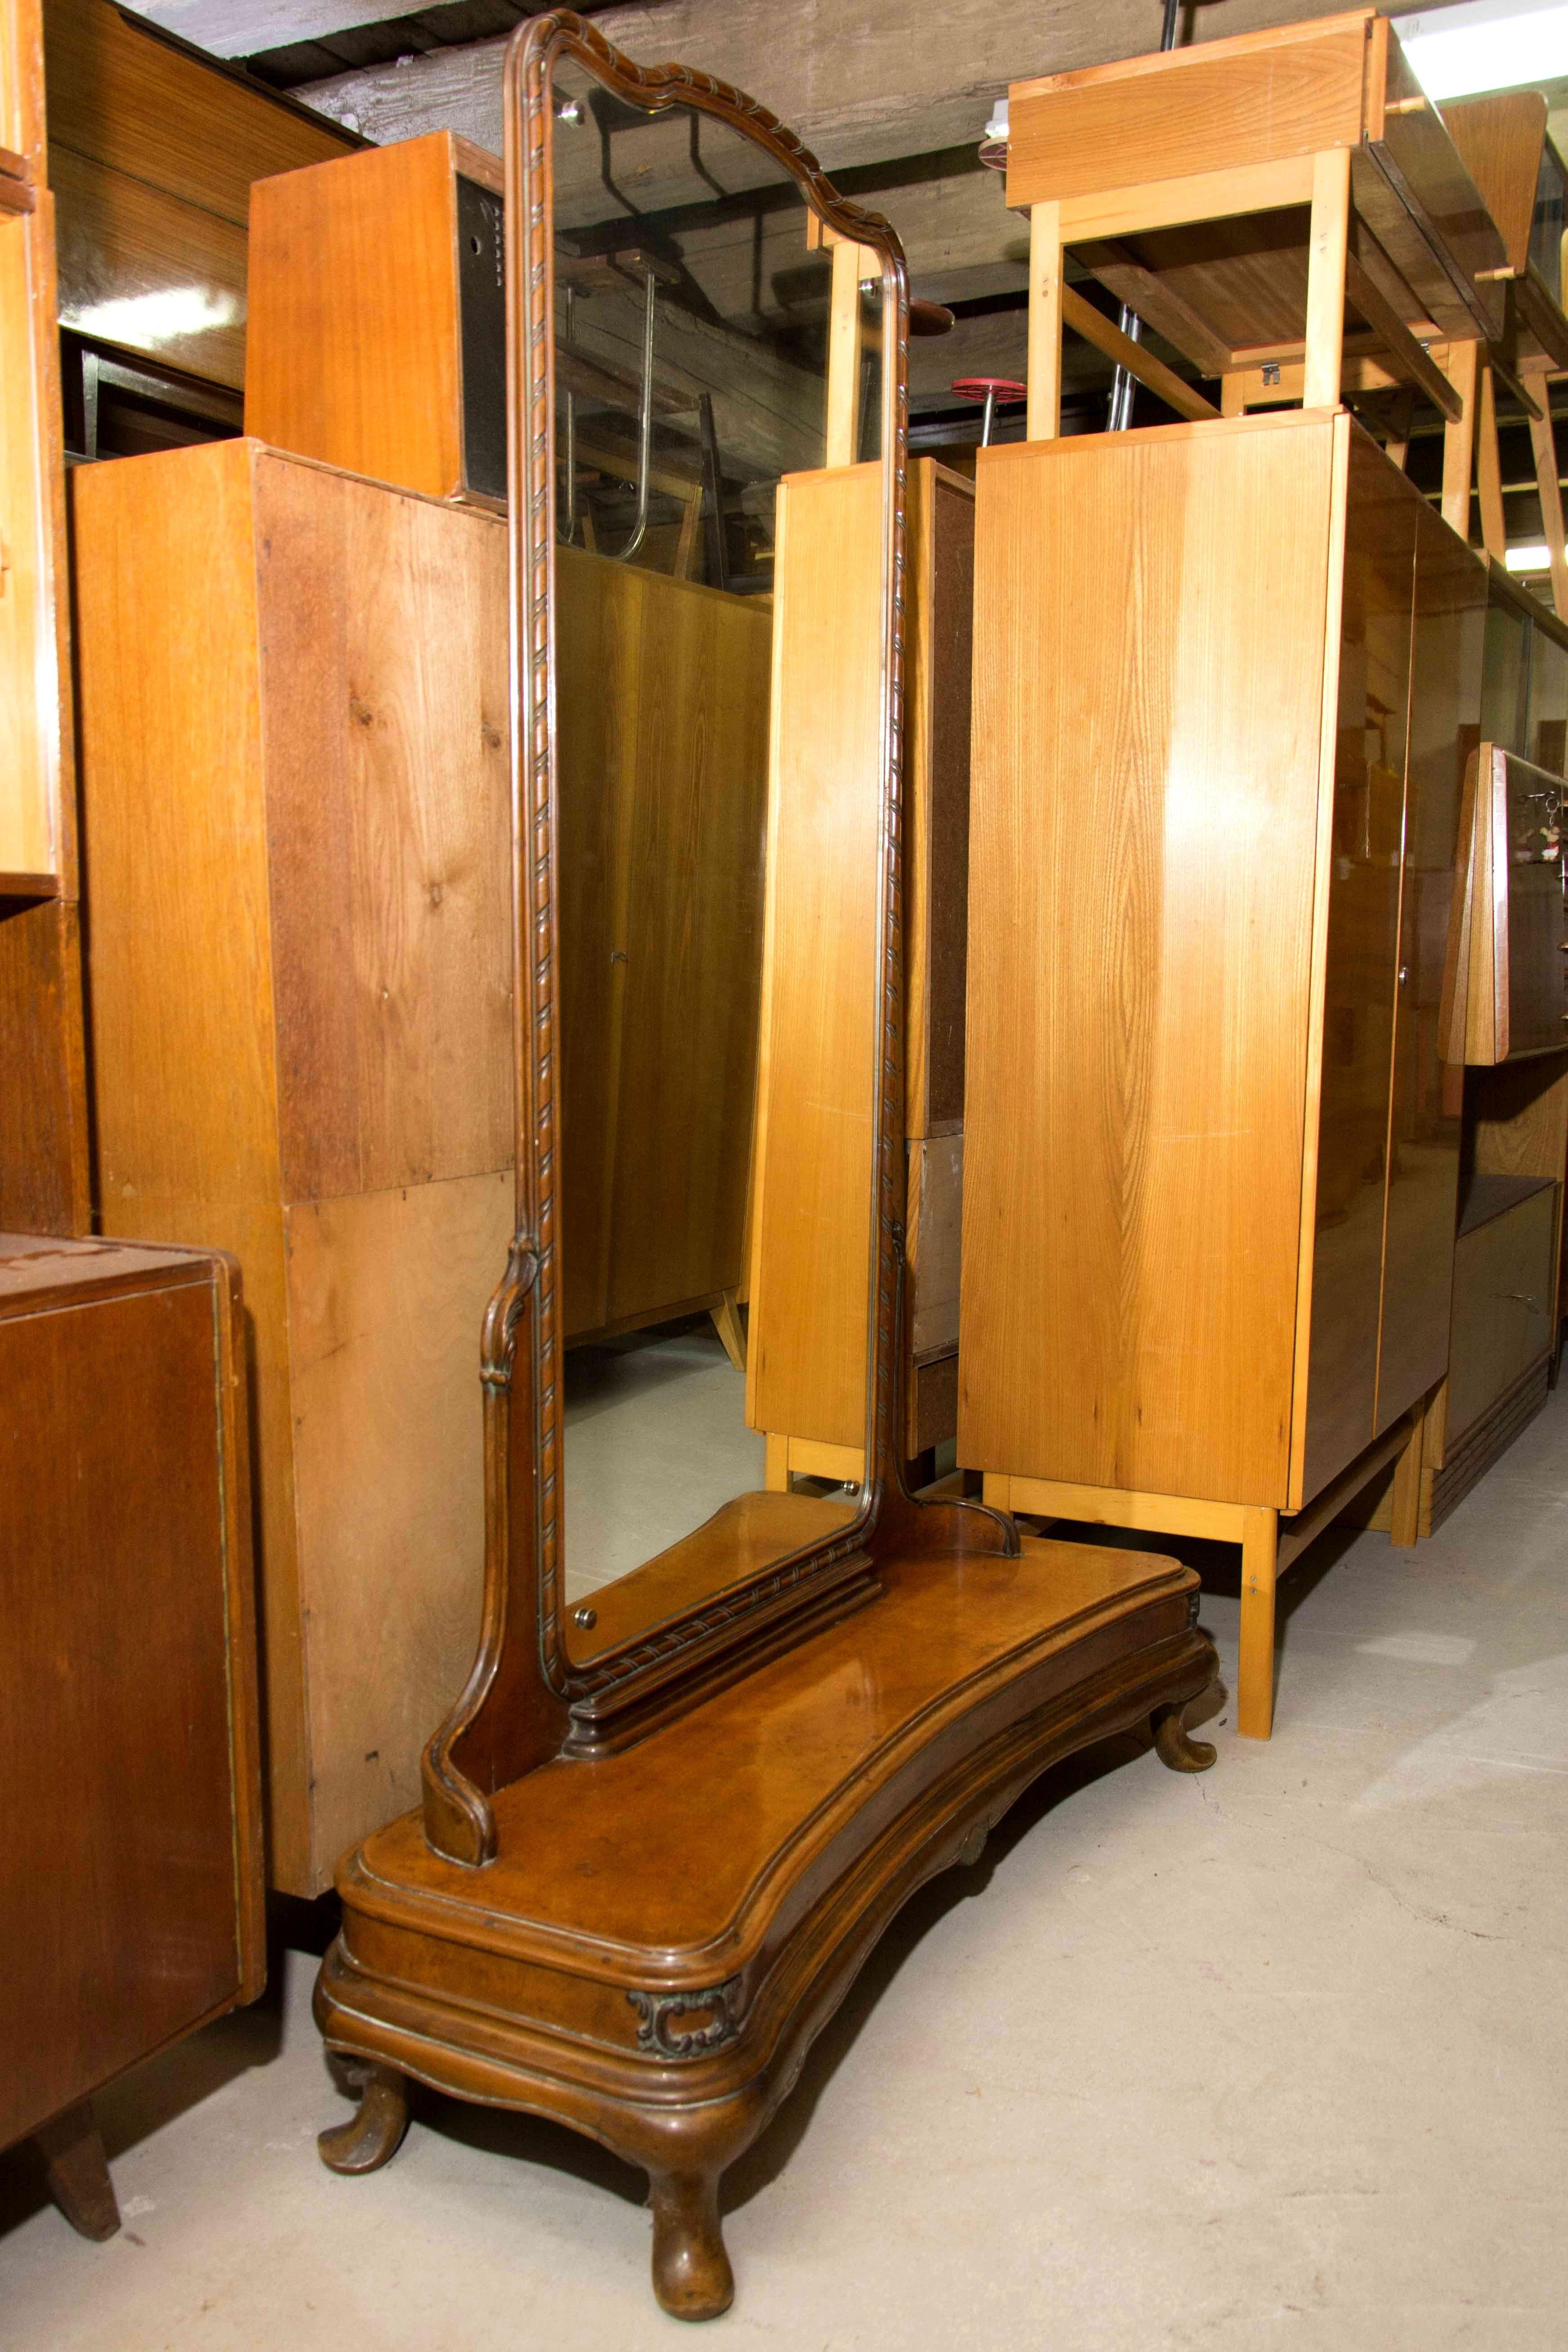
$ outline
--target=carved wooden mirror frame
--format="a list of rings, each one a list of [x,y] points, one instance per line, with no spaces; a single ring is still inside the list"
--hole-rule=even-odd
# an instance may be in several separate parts
[[[481,1353],[486,1478],[486,1574],[479,1649],[467,1687],[424,1755],[425,1821],[430,1844],[453,1859],[479,1864],[496,1851],[489,1796],[553,1754],[595,1755],[625,1744],[773,1650],[843,1613],[877,1589],[866,1546],[891,1486],[903,1496],[893,1439],[896,1336],[901,1286],[902,1014],[899,835],[909,301],[902,248],[886,219],[839,196],[799,140],[755,100],[723,82],[679,65],[639,68],[570,10],[534,18],[508,50],[505,88],[517,1194],[514,1234],[505,1275],[487,1310]],[[874,1074],[865,1484],[860,1511],[850,1524],[585,1664],[573,1664],[564,1641],[561,1529],[563,1401],[554,1198],[558,943],[556,892],[554,310],[552,78],[560,59],[574,59],[616,99],[650,114],[678,103],[712,117],[767,150],[826,227],[880,256],[883,300],[881,446],[884,493],[879,923],[875,948],[880,1053]]]

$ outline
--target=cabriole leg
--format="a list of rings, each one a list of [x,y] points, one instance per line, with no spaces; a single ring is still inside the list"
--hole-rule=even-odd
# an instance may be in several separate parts
[[[318,2135],[318,2150],[324,2166],[339,2174],[356,2175],[373,2172],[389,2161],[402,2141],[407,2124],[406,2080],[397,2070],[370,2062],[359,2067],[363,2095],[357,2114],[345,2123]]]
[[[33,2137],[43,2156],[48,2191],[67,2221],[82,2235],[99,2242],[112,2237],[121,2228],[121,2217],[90,2100],[83,2101],[39,2129]]]
[[[652,2277],[656,2297],[667,2314],[692,2322],[717,2317],[729,2308],[733,2295],[733,2276],[722,2240],[718,2203],[719,2173],[713,2171],[650,2172],[653,2221]]]
[[[1162,1761],[1172,1770],[1194,1773],[1208,1769],[1215,1761],[1216,1750],[1213,1744],[1193,1739],[1185,1730],[1184,1706],[1166,1705],[1155,1709],[1152,1720],[1154,1743]]]

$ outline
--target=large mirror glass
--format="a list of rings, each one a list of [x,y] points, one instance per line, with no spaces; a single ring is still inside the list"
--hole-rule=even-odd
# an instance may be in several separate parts
[[[886,743],[866,697],[883,693],[888,499],[880,257],[825,231],[777,154],[704,111],[630,105],[567,57],[555,61],[552,104],[554,425],[553,778],[558,1054],[552,1194],[563,1509],[560,1559],[569,1659],[582,1665],[853,1526],[864,1511],[870,1444],[871,1210],[881,1034],[875,1017]],[[841,696],[843,744],[818,720],[811,749],[791,748],[792,714]],[[851,679],[835,676],[836,645],[857,638],[871,654]],[[838,1392],[833,1408],[770,1405],[764,1360],[776,1395]],[[820,651],[811,636],[841,591],[844,625]]]

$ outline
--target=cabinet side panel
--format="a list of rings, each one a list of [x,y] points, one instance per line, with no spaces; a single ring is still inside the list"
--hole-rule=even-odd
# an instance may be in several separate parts
[[[1364,436],[1352,435],[1345,529],[1322,1055],[1301,1503],[1308,1501],[1373,1437],[1388,1159],[1417,499],[1405,480]]]
[[[973,613],[974,501],[971,486],[939,474],[933,482],[930,637],[931,677],[928,838],[930,914],[927,945],[927,1132],[938,1133],[963,1118]]]
[[[419,1752],[462,1687],[477,1649],[483,1577],[483,1472],[479,1342],[485,1307],[506,1255],[513,1209],[511,1178],[504,1171],[362,1197],[296,1206],[288,1213],[288,1283],[292,1340],[301,1613],[307,1629],[311,1769],[311,1892],[330,1886],[334,1864],[350,1845],[420,1801]]]
[[[1380,1433],[1441,1379],[1447,1362],[1460,1148],[1459,1086],[1445,1087],[1441,1018],[1444,972],[1465,906],[1458,842],[1466,748],[1479,725],[1487,599],[1486,567],[1436,515],[1418,510],[1414,635],[1382,1325],[1374,1431]]]
[[[858,1447],[867,1443],[868,1311],[871,1242],[873,1113],[876,1092],[881,729],[881,468],[873,464],[786,478],[779,491],[763,1021],[753,1209],[747,1419],[752,1428]]]
[[[335,1197],[508,1168],[513,1159],[505,530],[498,520],[266,455],[258,458],[258,563],[283,1198],[291,1201]]]
[[[1289,1437],[1332,440],[1330,419],[1168,429],[984,455],[979,468],[959,1450],[966,1466],[1096,1485],[1258,1503],[1283,1502]]]
[[[14,1801],[0,1861],[0,1904],[8,1929],[0,1945],[0,2142],[8,2143],[238,1993],[239,1981],[212,1287],[199,1279],[101,1304],[0,1318],[0,1390],[16,1406],[0,1418],[0,1603],[6,1627],[6,1702],[0,1709],[0,1763]]]

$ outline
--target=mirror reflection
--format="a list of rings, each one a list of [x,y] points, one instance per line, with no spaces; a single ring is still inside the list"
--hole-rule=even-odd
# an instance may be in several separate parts
[[[864,1159],[860,1279],[834,1283],[832,1249],[818,1258],[818,1317],[839,1318],[853,1396],[848,1444],[817,1449],[830,1476],[795,1470],[765,1427],[756,1379],[757,1171],[770,958],[802,953],[792,887],[769,892],[770,769],[777,770],[780,628],[791,588],[780,545],[781,483],[858,462],[880,509],[880,291],[874,257],[855,247],[866,280],[836,256],[798,190],[767,150],[693,110],[636,110],[564,61],[553,87],[556,574],[555,656],[560,1081],[555,1223],[563,1339],[564,1571],[570,1655],[583,1662],[855,1520],[864,1481],[875,928],[861,941],[867,1010],[852,1146]],[[801,1170],[800,1216],[813,1214],[810,1171]]]

